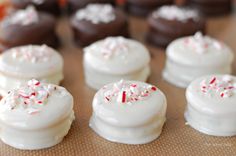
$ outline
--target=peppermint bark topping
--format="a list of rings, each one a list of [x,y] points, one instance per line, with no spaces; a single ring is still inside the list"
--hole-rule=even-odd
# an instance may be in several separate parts
[[[101,48],[101,52],[104,57],[104,58],[109,59],[114,56],[117,55],[127,53],[129,52],[129,45],[127,43],[126,39],[122,37],[110,37],[105,39],[103,44]]]
[[[14,13],[8,17],[5,18],[7,18],[6,22],[10,24],[18,24],[24,26],[30,25],[38,22],[39,20],[39,16],[37,12],[33,6],[28,6],[26,9],[22,10],[20,10]]]
[[[16,48],[12,51],[12,56],[13,58],[18,60],[22,62],[26,61],[28,62],[35,63],[42,62],[46,62],[50,60],[52,56],[52,52],[50,50],[46,45],[42,45],[41,47],[28,46]]]
[[[3,100],[5,100],[3,104],[8,106],[10,110],[19,109],[24,109],[30,114],[34,114],[40,112],[40,108],[45,105],[47,104],[48,99],[52,93],[56,91],[57,90],[57,86],[56,85],[48,84],[43,84],[37,80],[33,79],[29,81],[28,81],[27,85],[23,86],[18,89],[12,91],[8,93],[7,97]]]
[[[153,12],[152,16],[155,18],[160,18],[158,17],[163,18],[169,20],[176,20],[180,21],[185,22],[190,19],[197,20],[199,19],[199,15],[197,11],[195,10],[183,8],[177,6],[171,5],[173,6],[164,6]]]
[[[109,23],[115,20],[116,16],[115,16],[113,7],[109,4],[90,4],[85,7],[87,8],[82,9],[77,11],[75,17],[79,20],[85,20],[89,21],[94,24],[107,23]]]
[[[222,98],[228,98],[232,96],[236,90],[236,82],[234,82],[231,76],[225,76],[221,79],[222,78],[213,77],[209,80],[205,79],[201,82],[201,92],[206,95],[210,97],[215,96],[213,95],[220,96]]]
[[[184,41],[185,45],[189,47],[194,51],[199,54],[202,54],[207,53],[210,48],[213,48],[218,50],[222,50],[223,46],[223,44],[222,43],[215,40],[208,36],[203,36],[201,32],[197,32],[193,37],[187,37]]]
[[[139,101],[144,100],[152,95],[152,93],[157,91],[157,89],[155,86],[149,85],[142,85],[134,83],[129,83],[122,80],[120,82],[116,83],[113,84],[112,88],[107,90],[107,89],[106,85],[103,89],[104,91],[103,93],[105,102],[108,103],[112,101],[116,101],[118,103],[122,104],[126,104],[130,105],[135,102]]]

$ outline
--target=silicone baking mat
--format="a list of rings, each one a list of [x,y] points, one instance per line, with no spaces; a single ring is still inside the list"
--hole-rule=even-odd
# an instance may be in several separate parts
[[[76,118],[69,133],[61,143],[51,148],[42,150],[32,151],[24,151],[15,149],[0,142],[0,156],[37,156],[41,155],[48,156],[67,156],[102,155],[100,156],[110,155],[114,156],[119,155],[141,156],[154,155],[178,155],[182,156],[187,155],[208,155],[206,156],[215,155],[229,155],[231,156],[236,155],[236,137],[214,137],[205,135],[198,132],[186,125],[183,115],[186,103],[185,98],[185,90],[177,88],[162,80],[161,73],[165,63],[165,54],[163,50],[153,47],[147,44],[152,56],[151,67],[152,72],[148,82],[157,85],[166,95],[168,100],[167,121],[160,137],[151,143],[143,145],[127,145],[108,142],[94,133],[88,126],[89,119],[92,112],[91,104],[95,91],[85,86],[82,63],[82,50],[74,46],[70,29],[68,24],[69,20],[65,17],[58,20],[58,33],[61,38],[62,46],[59,50],[65,58],[65,68],[64,70],[65,78],[62,85],[66,87],[73,95],[75,103],[74,107]],[[208,20],[208,34],[226,42],[236,53],[236,12],[232,15],[216,18],[212,18]],[[144,38],[147,27],[145,19],[130,17],[130,29],[132,33],[132,37],[144,43]],[[236,72],[236,61],[234,61],[234,75]]]

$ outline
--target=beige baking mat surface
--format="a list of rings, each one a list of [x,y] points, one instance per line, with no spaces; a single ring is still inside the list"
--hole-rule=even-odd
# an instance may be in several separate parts
[[[37,156],[42,155],[47,156],[70,156],[99,155],[103,156],[110,155],[114,156],[119,155],[141,156],[154,155],[178,155],[182,156],[187,155],[208,155],[206,156],[215,155],[229,155],[231,156],[236,155],[236,137],[227,138],[213,137],[202,134],[185,125],[185,121],[183,117],[184,110],[186,103],[183,89],[177,88],[163,81],[161,77],[161,72],[165,62],[165,54],[162,50],[149,46],[152,56],[152,60],[151,64],[152,72],[149,82],[159,87],[166,95],[168,100],[167,121],[160,137],[153,142],[145,145],[126,145],[108,142],[94,133],[88,126],[89,119],[92,111],[91,106],[92,99],[95,92],[86,86],[84,82],[82,63],[82,53],[80,49],[75,47],[72,43],[70,30],[66,18],[59,20],[58,31],[61,37],[63,46],[60,50],[64,57],[65,61],[65,79],[62,85],[64,86],[73,94],[75,102],[74,109],[76,113],[76,118],[69,133],[61,143],[51,148],[37,151],[25,151],[17,150],[0,142],[0,156]],[[208,31],[211,36],[218,38],[224,41],[236,51],[236,12],[235,15],[210,19],[208,26]],[[132,35],[136,39],[142,41],[144,37],[146,28],[146,22],[142,19],[130,18]],[[234,63],[234,75],[236,72],[236,60]]]

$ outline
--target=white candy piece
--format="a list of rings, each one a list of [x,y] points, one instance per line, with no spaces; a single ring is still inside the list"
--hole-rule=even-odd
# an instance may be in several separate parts
[[[155,11],[153,12],[152,16],[155,18],[163,18],[169,20],[176,20],[180,21],[185,22],[190,19],[197,20],[199,19],[199,15],[197,11],[195,10],[184,8],[179,7],[174,5],[169,5],[171,6],[163,6],[159,8]]]
[[[32,0],[33,3],[37,5],[40,5],[44,3],[46,1],[44,0]]]
[[[25,9],[19,10],[14,13],[8,17],[7,18],[6,22],[8,22],[5,24],[17,24],[21,25],[26,26],[36,23],[39,21],[39,16],[35,8],[33,7],[35,6],[29,6]]]
[[[41,81],[58,85],[62,81],[63,77],[63,58],[58,52],[51,48],[45,45],[40,46],[32,45],[27,45],[29,46],[24,46],[13,48],[4,52],[0,56],[0,94],[4,96],[8,91],[16,88],[24,84],[29,80],[33,78],[38,79]]]
[[[209,76],[204,76],[193,81],[188,87],[186,91],[187,107],[185,113],[185,118],[188,124],[195,129],[201,132],[209,135],[218,136],[236,136],[236,105],[236,85],[235,87],[236,80],[236,76],[222,75],[211,75]],[[231,77],[229,82],[229,77]]]
[[[89,21],[94,24],[107,23],[109,23],[115,20],[116,16],[114,12],[114,8],[109,4],[89,4],[83,9],[78,10],[75,15],[76,19],[81,20],[85,20]]]
[[[71,94],[64,88],[56,85],[42,83],[36,80],[30,80],[29,82],[18,89],[13,90],[8,93],[0,102],[0,139],[5,143],[13,147],[18,149],[29,150],[33,150],[47,148],[55,145],[61,142],[65,135],[67,134],[74,119],[73,102],[73,98]]]
[[[93,114],[90,120],[90,127],[99,135],[105,139],[114,142],[128,144],[143,144],[148,143],[158,138],[161,133],[164,124],[166,119],[166,113],[167,103],[165,95],[158,89],[154,86],[147,84],[143,82],[133,81],[124,81],[126,80],[111,84],[104,87],[97,92],[93,100]]]
[[[87,85],[94,89],[99,89],[106,84],[118,81],[121,79],[142,81],[146,81],[150,73],[150,66],[149,68],[150,56],[149,51],[139,42],[121,37],[109,37],[105,39],[97,42],[89,46],[84,49],[84,56],[83,60],[85,76]]]
[[[185,88],[189,85],[191,81],[201,76],[212,74],[231,74],[232,70],[232,66],[234,55],[231,49],[226,45],[208,36],[204,36],[199,32],[194,35],[195,36],[184,37],[176,40],[171,43],[167,48],[167,58],[165,68],[163,72],[163,76],[165,80],[176,86],[180,87]]]

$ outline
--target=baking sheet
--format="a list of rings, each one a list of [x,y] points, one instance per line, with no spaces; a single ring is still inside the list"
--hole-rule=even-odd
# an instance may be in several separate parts
[[[156,85],[166,94],[168,100],[167,121],[160,137],[153,142],[145,145],[128,145],[113,143],[105,140],[94,133],[88,126],[89,119],[92,112],[91,104],[95,91],[87,87],[85,84],[82,65],[82,53],[81,49],[74,46],[71,36],[71,32],[68,23],[68,18],[64,17],[58,20],[58,32],[62,42],[62,46],[59,50],[65,58],[65,70],[64,68],[65,79],[62,85],[68,89],[73,95],[75,103],[74,107],[76,118],[69,133],[61,143],[51,148],[34,151],[24,151],[15,149],[0,142],[0,156],[40,156],[38,155],[52,156],[102,155],[100,156],[110,155],[114,156],[119,155],[141,156],[154,155],[178,155],[182,156],[187,155],[232,155],[230,156],[236,155],[236,137],[213,137],[202,134],[186,125],[183,115],[186,103],[185,98],[185,90],[177,88],[162,80],[161,73],[165,63],[165,55],[164,50],[156,48],[147,44],[148,47],[152,55],[151,67],[152,73],[149,79],[149,83]],[[235,14],[222,17],[209,19],[208,24],[208,34],[226,42],[233,49],[236,55],[236,12]],[[141,18],[130,17],[130,29],[132,33],[132,37],[144,43],[144,39],[147,26],[145,20]],[[236,72],[236,61],[234,61],[234,75]]]

